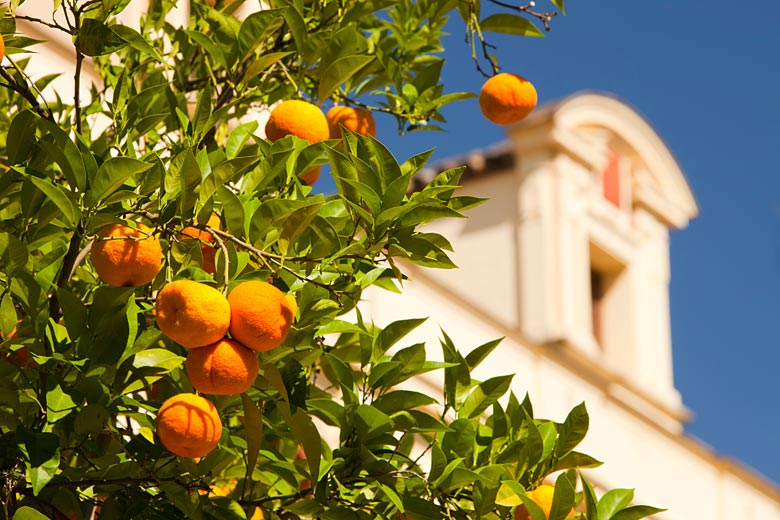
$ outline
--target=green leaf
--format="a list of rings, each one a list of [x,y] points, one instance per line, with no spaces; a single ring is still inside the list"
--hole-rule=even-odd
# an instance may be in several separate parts
[[[553,469],[553,471],[557,471],[572,468],[593,468],[602,465],[602,462],[588,455],[574,451],[571,451],[559,460],[558,460]]]
[[[584,500],[586,507],[586,515],[589,520],[600,520],[598,515],[596,494],[592,486],[585,476],[580,471],[579,476],[582,483]]]
[[[6,135],[6,151],[10,165],[19,164],[27,158],[35,142],[34,137],[39,119],[37,115],[30,110],[24,110],[15,116],[11,122]]]
[[[14,235],[0,231],[0,270],[9,275],[14,275],[18,270],[23,268],[27,263],[29,255],[26,245]]]
[[[375,341],[377,354],[381,356],[391,347],[410,332],[418,327],[428,319],[426,318],[420,318],[418,319],[408,319],[395,321],[388,325],[380,332]]]
[[[258,127],[258,121],[251,121],[240,125],[233,129],[228,137],[225,146],[225,153],[228,160],[236,158],[252,134]]]
[[[113,193],[129,178],[134,175],[151,169],[154,165],[129,157],[111,157],[99,167],[86,196],[86,200],[87,204],[92,205],[104,199]]]
[[[94,57],[111,53],[123,47],[128,46],[126,42],[107,26],[100,21],[92,18],[86,18],[81,23],[75,43],[76,47],[85,55]]]
[[[28,506],[23,506],[18,508],[14,514],[11,520],[48,520],[48,517],[36,510]]]
[[[584,401],[571,410],[564,422],[559,429],[559,436],[555,451],[556,457],[561,457],[574,449],[584,438],[588,430],[589,424],[589,418]]]
[[[110,28],[119,38],[129,43],[130,46],[142,53],[152,57],[159,62],[164,62],[164,59],[157,50],[146,41],[142,35],[130,27],[116,24],[118,25],[112,25]]]
[[[32,184],[54,203],[57,208],[61,211],[67,225],[74,229],[80,218],[80,212],[78,207],[69,197],[67,193],[60,187],[54,184],[47,178],[46,179],[33,176],[27,177]]]
[[[246,514],[241,506],[237,501],[227,497],[221,496],[211,498],[212,504],[208,507],[204,509],[217,520],[247,520]]]
[[[59,439],[57,435],[52,433],[30,432],[25,433],[25,446],[29,461],[27,469],[27,477],[32,486],[34,495],[37,495],[56,474],[59,466],[60,457],[59,448]]]
[[[247,478],[251,478],[253,472],[256,465],[263,438],[263,424],[261,412],[252,398],[245,393],[241,393],[241,397],[244,410],[245,426],[247,446],[247,462],[246,466]]]
[[[312,482],[315,483],[319,481],[320,475],[320,467],[322,455],[321,448],[321,438],[318,431],[311,418],[302,408],[298,408],[289,420],[289,425],[293,434],[302,447],[305,454],[309,469]]]
[[[498,339],[490,341],[474,349],[465,356],[465,360],[470,370],[474,370],[501,342],[505,338],[498,338]]]
[[[556,479],[554,495],[549,514],[549,520],[564,520],[572,509],[575,502],[575,490],[566,473],[563,473]]]
[[[284,19],[281,15],[283,10],[277,9],[268,9],[255,12],[246,17],[242,23],[238,33],[237,42],[239,54],[242,60],[249,58],[256,48],[260,44],[267,39],[269,35],[275,31],[283,25]],[[261,56],[254,58],[250,63],[245,74],[247,79],[253,79],[257,73],[262,71],[264,67],[257,69],[255,64],[264,60],[267,54],[261,54]],[[293,52],[277,52],[269,54],[282,55],[288,55]]]
[[[564,16],[566,13],[565,14],[564,0],[551,0],[553,4],[557,6],[561,11],[561,12]]]
[[[167,349],[153,348],[139,352],[135,357],[132,364],[136,368],[156,368],[166,372],[173,370],[181,366],[184,358]]]
[[[628,507],[617,512],[612,518],[612,520],[636,520],[644,518],[667,510],[659,508],[643,505],[637,505]]]
[[[299,52],[304,48],[306,39],[306,23],[303,15],[296,5],[295,5],[289,0],[284,0],[288,5],[282,12],[285,21],[290,29],[296,47]],[[321,95],[319,99],[325,99]]]
[[[286,57],[295,53],[291,52],[275,52],[271,53],[265,53],[251,61],[241,82],[243,83],[255,78],[269,67]]]
[[[17,325],[17,315],[10,292],[6,292],[0,300],[0,342],[8,336]]]
[[[500,13],[489,16],[480,22],[480,28],[485,31],[531,37],[545,37],[544,33],[537,28],[532,22],[525,18],[517,15],[506,13]]]
[[[318,98],[321,100],[327,99],[337,87],[345,82],[361,69],[373,60],[373,56],[357,55],[342,57],[326,65],[320,76],[320,81],[318,91]]]
[[[612,520],[613,516],[617,512],[627,507],[634,498],[634,489],[612,489],[604,494],[598,502],[597,507],[598,520]]]
[[[499,497],[503,497],[502,503],[506,503],[508,498],[505,491],[507,490],[514,494],[523,504],[530,515],[532,520],[547,520],[547,516],[540,506],[533,501],[526,493],[522,486],[518,482],[511,480],[503,480],[501,483],[503,493],[500,493]]]
[[[372,403],[374,407],[385,414],[390,415],[403,410],[411,410],[421,406],[425,406],[438,403],[437,401],[429,395],[414,391],[406,390],[395,390],[387,393],[378,398]]]
[[[358,406],[356,414],[356,431],[358,439],[361,443],[368,443],[373,439],[392,430],[393,422],[388,416],[378,409],[369,405],[362,404]]]
[[[205,204],[214,194],[218,189],[237,176],[246,171],[257,159],[253,157],[240,157],[218,164],[212,171],[203,181],[200,186],[199,197],[200,204]]]
[[[63,418],[76,408],[76,404],[71,397],[71,396],[63,391],[60,385],[56,385],[53,389],[48,391],[46,395],[47,411],[47,421],[51,424]]]
[[[489,407],[507,392],[512,381],[513,375],[506,375],[491,378],[478,385],[468,396],[458,412],[458,416],[470,419],[479,416]]]

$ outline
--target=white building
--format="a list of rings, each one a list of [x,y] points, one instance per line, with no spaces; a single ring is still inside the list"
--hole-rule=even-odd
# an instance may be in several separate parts
[[[425,229],[445,235],[453,244],[457,270],[416,269],[409,265],[410,278],[401,295],[375,289],[368,296],[363,310],[381,326],[400,318],[431,316],[415,339],[437,345],[442,327],[463,351],[499,337],[507,338],[479,369],[484,377],[516,372],[512,388],[520,397],[528,390],[538,416],[562,421],[570,409],[585,400],[592,424],[581,450],[605,462],[604,466],[586,472],[601,488],[636,487],[636,502],[669,509],[655,517],[666,520],[780,520],[780,493],[776,486],[742,464],[720,456],[682,430],[690,415],[673,383],[669,298],[669,232],[683,228],[699,212],[693,194],[674,157],[649,124],[632,108],[614,98],[586,92],[545,107],[520,124],[510,127],[505,144],[453,160],[442,167],[468,164],[460,194],[491,198],[488,202],[468,212],[469,218],[440,220]]]

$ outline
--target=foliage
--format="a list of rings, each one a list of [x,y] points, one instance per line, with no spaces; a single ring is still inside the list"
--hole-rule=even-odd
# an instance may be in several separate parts
[[[2,27],[8,53],[0,93],[0,326],[3,352],[28,353],[25,362],[0,362],[0,498],[4,518],[147,518],[240,519],[262,512],[265,518],[394,518],[401,513],[418,520],[506,517],[523,500],[535,520],[544,516],[524,492],[557,473],[552,520],[562,519],[576,501],[588,520],[631,520],[658,510],[631,504],[631,490],[612,490],[597,500],[592,487],[577,471],[600,463],[575,449],[589,426],[584,404],[577,407],[560,423],[535,417],[531,403],[508,392],[511,375],[475,381],[470,374],[498,344],[497,340],[464,353],[442,332],[443,361],[430,361],[425,345],[403,341],[423,320],[400,320],[382,329],[364,321],[356,305],[369,286],[399,292],[406,264],[453,269],[447,238],[420,228],[439,218],[454,217],[483,201],[455,194],[463,168],[442,171],[429,184],[409,193],[411,179],[425,166],[429,151],[399,163],[377,139],[346,132],[343,147],[333,140],[312,145],[291,135],[272,144],[260,137],[256,115],[278,100],[302,97],[315,102],[343,101],[393,115],[402,131],[433,127],[432,122],[444,122],[439,109],[470,94],[445,92],[440,82],[442,30],[449,13],[462,15],[478,67],[497,67],[483,30],[537,37],[552,17],[526,6],[481,18],[479,0],[270,1],[267,9],[238,18],[239,3],[192,3],[189,21],[180,27],[170,21],[171,0],[152,1],[137,30],[119,20],[128,3],[116,0],[55,1],[56,18],[36,19],[16,0],[4,9]],[[243,280],[267,280],[296,297],[300,313],[284,345],[261,355],[261,369],[253,388],[241,395],[213,397],[225,427],[219,447],[199,461],[173,456],[155,438],[153,417],[163,400],[192,388],[183,369],[184,349],[162,335],[152,317],[156,292],[173,279],[194,279],[227,291]],[[137,288],[111,287],[100,282],[89,260],[90,243],[104,225],[135,220],[145,222],[163,242],[164,268],[150,284]],[[24,54],[37,43],[16,27],[20,19],[73,38],[77,93],[86,67],[94,67],[102,81],[86,99],[67,100],[40,95],[54,77],[28,78]],[[180,240],[181,229],[194,224],[202,228],[214,212],[222,225],[207,228],[219,244],[216,274],[204,272],[199,240]],[[313,195],[297,176],[327,161],[339,192],[331,196]],[[441,399],[403,388],[405,381],[431,371],[443,371],[444,387]]]

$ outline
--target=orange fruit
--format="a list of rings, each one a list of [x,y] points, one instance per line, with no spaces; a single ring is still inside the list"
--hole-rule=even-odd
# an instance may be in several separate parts
[[[309,186],[313,185],[319,178],[321,171],[321,166],[316,167],[311,169],[306,172],[300,176],[300,179],[305,182]]]
[[[319,107],[306,101],[298,100],[287,100],[282,102],[272,110],[265,127],[266,135],[269,140],[274,142],[288,135],[293,135],[308,140],[311,144],[328,139],[329,133],[327,120]]]
[[[376,125],[371,111],[361,107],[338,106],[334,106],[327,112],[326,117],[328,123],[330,139],[340,139],[342,136],[340,125],[353,132],[363,135],[370,135],[376,138]]]
[[[157,325],[161,332],[184,347],[189,348],[203,347],[224,338],[230,324],[231,310],[227,300],[222,293],[210,286],[190,280],[177,280],[167,284],[158,292],[155,308],[155,314]]]
[[[548,518],[551,510],[554,492],[554,486],[545,484],[543,484],[533,490],[527,492],[527,494],[535,503],[539,505],[544,512],[546,517]],[[515,520],[531,520],[530,514],[525,506],[521,504],[515,509]],[[574,509],[572,509],[566,518],[574,518]]]
[[[222,424],[218,413],[213,403],[195,394],[181,393],[170,398],[159,408],[156,421],[156,429],[159,438],[164,447],[173,453],[183,457],[196,458],[205,456],[217,446],[222,433]]]
[[[214,245],[214,238],[212,234],[207,231],[192,226],[188,226],[183,229],[179,237],[181,239],[198,239],[201,243],[201,249],[203,264],[202,263],[203,270],[211,274],[216,272],[215,256],[217,251]],[[218,229],[220,228],[220,220],[218,215],[214,214],[207,221],[207,226]]]
[[[484,116],[492,122],[501,125],[508,125],[520,121],[529,115],[537,104],[537,93],[532,83],[513,73],[500,73],[488,79],[484,84],[480,92],[479,105]]]
[[[3,36],[0,33],[0,61],[1,63],[4,58],[5,54],[5,44]]]
[[[110,285],[120,287],[135,287],[149,283],[153,280],[161,269],[162,261],[162,249],[158,238],[152,235],[152,229],[142,224],[136,222],[136,229],[120,224],[114,224],[107,226],[100,230],[91,250],[91,260],[97,274],[102,280]]]
[[[269,283],[258,281],[247,281],[238,285],[229,293],[228,298],[231,313],[230,328],[230,333],[233,338],[254,351],[266,351],[279,345],[283,342],[287,335],[294,319],[294,309],[284,293]]]
[[[186,362],[186,371],[194,388],[199,392],[218,395],[241,394],[250,388],[255,381],[259,368],[259,364],[256,353],[236,341],[224,338],[212,344],[191,350],[188,354]]]

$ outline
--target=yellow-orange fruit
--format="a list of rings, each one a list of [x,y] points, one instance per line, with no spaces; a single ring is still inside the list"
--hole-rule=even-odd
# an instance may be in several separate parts
[[[217,271],[215,262],[216,252],[216,248],[213,244],[214,238],[212,234],[204,230],[199,229],[195,227],[189,226],[183,229],[180,235],[180,239],[188,239],[192,238],[197,239],[201,242],[201,251],[203,263],[202,266],[204,271],[213,274]],[[213,214],[207,222],[207,226],[214,228],[219,229],[220,225],[219,215]]]
[[[222,293],[210,286],[190,280],[179,280],[167,283],[157,295],[155,310],[156,321],[159,329],[167,336],[186,348],[197,348],[212,344],[225,336],[231,321],[231,310],[227,300]]]
[[[226,337],[212,344],[191,350],[188,354],[186,362],[186,370],[193,387],[199,392],[218,395],[241,394],[250,388],[256,379],[259,368],[259,364],[256,353],[237,342]]]
[[[526,493],[544,512],[546,518],[549,518],[554,494],[554,486],[544,484]],[[515,520],[531,520],[530,514],[525,506],[521,504],[515,509]],[[574,518],[574,509],[572,509],[566,518]]]
[[[231,336],[245,346],[256,351],[266,351],[277,346],[283,342],[287,335],[294,319],[294,310],[285,294],[271,284],[260,281],[249,281],[240,284],[233,289],[228,296],[231,311],[230,332]]]
[[[342,136],[340,125],[353,132],[363,135],[370,135],[376,138],[376,125],[371,111],[361,107],[338,106],[334,106],[327,112],[326,117],[328,123],[330,139],[340,139]]]
[[[158,238],[152,235],[152,229],[142,224],[136,222],[136,229],[120,224],[114,224],[107,226],[100,230],[91,250],[91,260],[96,272],[101,279],[110,285],[120,287],[134,287],[146,284],[152,281],[160,270],[162,263],[162,249]]]
[[[196,458],[205,456],[217,446],[222,433],[222,425],[217,411],[213,404],[204,398],[194,394],[182,393],[172,397],[165,402],[158,411],[156,422],[156,428],[158,436],[163,446],[173,453],[183,457]]]
[[[479,106],[484,116],[492,122],[501,125],[508,125],[520,121],[529,115],[537,104],[537,93],[532,83],[513,73],[502,73],[489,78],[482,87],[479,98]]]
[[[305,182],[309,186],[311,186],[319,179],[321,171],[321,166],[316,167],[311,169],[306,172],[300,176],[300,179]]]
[[[272,110],[265,127],[266,135],[269,140],[274,142],[288,135],[293,135],[308,140],[311,144],[328,139],[329,133],[327,120],[319,107],[308,102],[300,100],[285,100]]]
[[[5,54],[5,44],[3,36],[0,33],[0,61],[1,63],[4,58]]]

